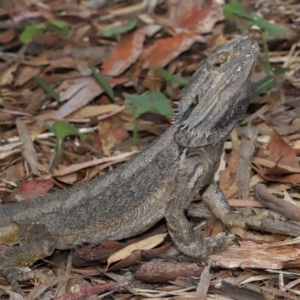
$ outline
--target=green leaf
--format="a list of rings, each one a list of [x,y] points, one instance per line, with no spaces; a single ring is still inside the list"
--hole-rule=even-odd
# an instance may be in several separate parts
[[[59,120],[55,120],[54,122],[54,126],[53,126],[57,134],[56,135],[58,138],[63,139],[68,136],[79,136],[83,138],[84,138],[88,137],[86,135],[79,132],[79,129],[78,129],[73,125],[65,121]]]
[[[163,79],[169,82],[174,85],[186,86],[188,80],[182,77],[176,76],[170,72],[160,67],[152,67],[151,69],[155,70],[161,73]]]
[[[59,94],[52,89],[42,78],[37,75],[35,76],[34,77],[34,78],[39,85],[53,98],[57,101],[60,102],[60,98]]]
[[[251,15],[251,20],[250,22],[254,25],[258,26],[261,30],[267,32],[269,35],[274,36],[283,36],[286,32],[287,30],[281,26],[277,24],[271,23],[268,21],[262,18],[254,12],[252,12]]]
[[[123,96],[131,102],[131,106],[126,106],[132,113],[135,118],[138,118],[143,114],[151,111],[151,104],[150,100],[149,93],[148,93],[141,95],[134,95],[123,92]]]
[[[57,132],[55,128],[44,121],[40,119],[37,120],[41,123],[51,132],[57,137],[58,137]]]
[[[30,25],[26,26],[22,33],[20,34],[19,39],[21,43],[26,44],[27,44],[34,40],[34,39],[43,35],[43,31],[44,25],[42,24],[38,24],[36,25]]]
[[[57,141],[54,153],[51,155],[50,164],[50,171],[52,171],[60,162],[63,156],[63,141],[65,137],[70,136],[79,136],[83,138],[90,138],[87,135],[80,133],[78,129],[72,125],[65,121],[60,120],[56,120],[54,121],[54,125],[52,126],[48,124],[44,121],[40,119],[38,119],[39,122],[43,124],[46,128],[56,136],[58,140]]]
[[[230,18],[237,18],[244,19],[248,21],[253,25],[257,26],[258,27],[263,31],[267,33],[272,36],[281,36],[285,34],[286,33],[286,29],[281,26],[277,24],[270,23],[270,22],[264,19],[254,12],[250,14],[246,12],[242,5],[236,2],[233,1],[228,4],[224,6],[223,12],[225,17]]]
[[[136,26],[137,22],[136,20],[130,20],[126,25],[120,26],[116,26],[110,27],[102,31],[103,34],[107,36],[115,36],[117,37],[129,31],[130,31]]]
[[[48,23],[50,27],[51,28],[60,34],[64,36],[67,36],[69,29],[67,23],[61,21],[55,20],[48,20]]]
[[[130,101],[131,105],[130,106],[126,105],[126,108],[130,110],[135,118],[133,134],[133,142],[135,146],[137,143],[137,135],[138,119],[142,114],[147,113],[158,113],[167,116],[171,119],[173,112],[171,105],[170,107],[169,101],[162,93],[156,90],[152,89],[146,93],[142,95],[132,95],[127,93],[123,93],[123,96]]]
[[[168,99],[164,94],[157,90],[152,90],[154,89],[150,90],[150,98],[152,105],[152,111],[168,117],[172,119],[173,111],[172,107],[171,107]]]
[[[69,123],[65,121],[61,120],[55,120],[53,126],[50,125],[44,121],[39,119],[39,121],[60,140],[63,140],[65,137],[70,136],[79,136],[83,138],[88,138],[88,136],[79,132],[79,128],[78,130],[76,127]]]
[[[269,74],[265,76],[265,77],[258,81],[252,84],[252,99],[260,95],[260,94],[267,93],[275,84],[275,77],[273,74]]]
[[[249,20],[251,19],[251,15],[245,11],[245,10],[242,5],[236,2],[232,1],[224,6],[223,11],[224,16],[227,18],[239,18]]]
[[[114,94],[113,90],[109,82],[105,76],[99,72],[99,70],[95,67],[91,67],[92,74],[98,83],[107,94],[113,102],[115,101]]]
[[[170,106],[169,101],[162,93],[156,90],[150,90],[149,92],[142,95],[132,95],[127,93],[123,93],[124,97],[130,101],[132,106],[127,108],[131,110],[135,118],[139,118],[142,114],[147,113],[158,113],[166,116],[171,118],[173,113],[172,107]]]
[[[268,92],[276,83],[276,78],[284,73],[290,69],[288,68],[277,67],[273,69],[273,74],[269,74],[260,80],[252,84],[252,99],[253,99],[261,94],[264,94]]]
[[[290,70],[289,68],[279,67],[275,67],[273,71],[273,72],[275,76],[279,76]]]

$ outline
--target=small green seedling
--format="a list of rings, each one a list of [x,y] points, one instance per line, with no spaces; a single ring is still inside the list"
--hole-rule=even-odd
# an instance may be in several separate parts
[[[101,73],[99,71],[97,67],[91,66],[93,67],[90,67],[93,76],[96,80],[105,93],[108,95],[112,102],[114,102],[115,101],[114,92],[109,82],[105,76]]]
[[[33,77],[38,84],[53,98],[58,102],[60,102],[60,98],[59,94],[48,85],[40,76],[37,75]]]
[[[269,51],[266,38],[266,35],[275,36],[283,36],[287,30],[280,25],[269,22],[258,15],[257,13],[253,12],[250,13],[246,12],[242,5],[233,1],[224,6],[223,12],[225,17],[230,18],[236,18],[245,20],[249,22],[251,26],[255,26],[259,28],[261,32],[262,42],[264,50],[265,58],[265,69],[267,74],[264,78],[253,84],[253,99],[260,94],[268,92],[276,83],[276,76],[283,73],[289,69],[282,68],[272,71],[269,58]]]
[[[173,114],[173,110],[170,104],[168,99],[159,91],[152,89],[146,93],[142,95],[134,95],[126,93],[123,93],[124,97],[130,101],[130,105],[126,106],[132,113],[134,118],[134,122],[133,141],[134,145],[137,145],[137,138],[138,122],[141,115],[145,113],[157,113],[171,118]]]
[[[69,32],[68,24],[62,21],[56,20],[48,20],[47,23],[48,27],[55,31],[61,35],[63,36],[67,36]]]
[[[44,25],[42,24],[38,24],[34,25],[27,25],[19,37],[20,42],[24,44],[27,44],[31,42],[36,38],[40,37],[43,35]]]
[[[130,31],[136,27],[137,21],[135,20],[130,20],[128,23],[122,26],[113,26],[106,29],[102,31],[102,34],[106,36],[110,36],[114,37],[119,41],[122,34],[126,33]]]
[[[173,85],[187,86],[186,85],[188,81],[188,80],[182,77],[176,76],[169,71],[166,70],[160,67],[151,67],[151,69],[157,71],[161,73],[163,79],[169,82]]]
[[[67,23],[61,21],[55,20],[49,20],[46,22],[40,23],[33,25],[27,25],[19,37],[20,42],[24,44],[27,44],[31,42],[36,38],[41,37],[44,33],[45,31],[49,30],[53,30],[63,36],[67,36],[69,29]]]
[[[55,120],[53,126],[52,126],[48,124],[42,120],[39,120],[44,126],[56,136],[58,140],[57,142],[55,151],[51,159],[49,168],[51,172],[56,166],[57,166],[62,159],[63,155],[63,141],[66,137],[71,136],[78,136],[82,138],[88,138],[88,136],[79,132],[79,130],[71,124],[65,121],[59,120]]]

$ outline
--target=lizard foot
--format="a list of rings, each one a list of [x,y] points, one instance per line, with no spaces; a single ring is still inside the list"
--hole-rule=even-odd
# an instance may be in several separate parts
[[[284,217],[280,216],[277,212],[273,212],[265,209],[246,208],[241,211],[232,211],[227,213],[223,215],[223,219],[222,221],[226,226],[230,228],[236,226],[242,228],[251,228],[257,230],[262,230],[266,232],[283,234],[286,235],[298,236],[300,231],[300,225],[292,222],[286,221]]]
[[[13,266],[15,267],[5,266],[7,267],[2,267],[0,271],[0,274],[6,278],[11,285],[14,291],[22,295],[22,296],[26,296],[19,285],[18,281],[22,281],[32,279],[34,279],[35,275],[34,274],[29,267],[19,267]]]
[[[36,261],[52,254],[55,248],[55,241],[50,231],[43,224],[36,223],[32,224],[21,224],[23,225],[20,229],[20,235],[22,239],[20,239],[20,244],[13,247],[3,254],[0,258],[0,275],[4,276],[10,283],[13,289],[18,293],[24,295],[18,283],[20,281],[31,279],[35,277],[33,272],[26,266],[33,264]]]
[[[222,221],[228,228],[235,227],[245,228],[249,227],[259,229],[261,228],[261,224],[263,220],[268,219],[266,218],[272,219],[277,218],[270,211],[266,210],[251,208],[245,208],[241,211],[232,211],[228,212],[222,216]]]
[[[238,240],[236,235],[232,234],[226,234],[225,232],[221,232],[214,237],[209,237],[202,239],[195,239],[193,243],[187,244],[180,243],[179,240],[175,241],[176,246],[186,255],[197,258],[202,260],[207,258],[208,255],[220,252],[226,249],[231,245],[235,243],[239,245]]]

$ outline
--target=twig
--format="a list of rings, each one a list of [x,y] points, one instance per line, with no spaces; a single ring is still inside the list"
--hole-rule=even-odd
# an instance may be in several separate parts
[[[75,300],[79,298],[88,296],[93,295],[97,293],[109,290],[114,290],[124,288],[131,286],[133,282],[131,281],[124,281],[120,282],[113,282],[101,285],[97,285],[90,287],[81,289],[80,291],[72,294],[65,295],[55,298],[55,300]]]
[[[283,215],[287,218],[291,220],[298,221],[299,223],[300,219],[300,208],[286,201],[280,199],[268,192],[265,185],[261,184],[258,184],[253,187],[254,193],[256,198],[262,202],[265,206]]]

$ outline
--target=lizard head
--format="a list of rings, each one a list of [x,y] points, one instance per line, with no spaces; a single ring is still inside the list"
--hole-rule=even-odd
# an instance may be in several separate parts
[[[175,117],[174,124],[179,128],[174,136],[176,143],[184,147],[202,147],[208,145],[215,145],[227,137],[237,123],[243,116],[248,106],[251,95],[251,75],[259,53],[259,48],[256,42],[249,37],[245,36],[223,45],[218,46],[214,51],[201,65],[192,77],[183,92],[181,101],[178,102],[178,111]]]

